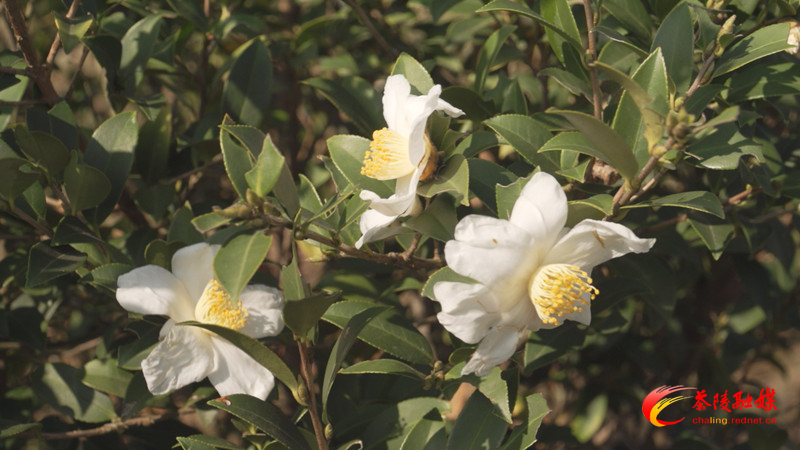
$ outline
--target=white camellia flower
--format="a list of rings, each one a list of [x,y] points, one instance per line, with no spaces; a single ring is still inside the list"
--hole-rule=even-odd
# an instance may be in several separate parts
[[[434,85],[426,95],[412,95],[410,84],[403,75],[393,75],[387,79],[383,96],[384,117],[388,126],[373,133],[373,139],[370,144],[370,150],[366,152],[361,174],[379,180],[396,180],[395,193],[385,199],[368,190],[361,191],[360,196],[363,200],[370,202],[370,208],[361,216],[360,225],[362,235],[355,245],[360,248],[363,244],[387,236],[381,231],[399,217],[413,214],[415,209],[419,207],[416,195],[417,185],[434,149],[428,141],[425,131],[427,119],[434,111],[441,110],[453,117],[463,115],[462,111],[439,98],[441,93],[441,85]]]
[[[169,318],[160,331],[160,341],[141,364],[149,390],[155,394],[164,394],[208,377],[221,396],[242,393],[265,399],[274,386],[274,375],[240,349],[214,333],[193,326],[176,326],[176,322],[193,321],[218,325],[233,329],[254,338],[278,335],[284,326],[282,315],[284,297],[278,290],[264,285],[249,285],[243,289],[238,299],[232,299],[214,277],[213,260],[220,246],[200,243],[177,250],[172,259],[172,273],[157,265],[149,265],[135,269],[119,277],[116,296],[119,303],[127,310],[135,313],[151,315],[165,315]]]
[[[592,284],[591,271],[598,264],[630,252],[639,253],[647,252],[656,240],[637,238],[631,230],[620,224],[586,219],[570,229],[564,227],[567,216],[567,199],[559,183],[548,173],[536,173],[525,186],[514,206],[509,221],[480,215],[469,215],[457,223],[454,240],[446,242],[445,255],[449,267],[457,273],[476,280],[477,284],[454,282],[439,282],[434,285],[434,293],[442,308],[438,316],[440,323],[450,332],[466,343],[480,343],[462,371],[463,375],[474,373],[482,377],[513,355],[519,342],[530,331],[556,327],[568,319],[588,325],[591,319],[590,302],[598,292]]]

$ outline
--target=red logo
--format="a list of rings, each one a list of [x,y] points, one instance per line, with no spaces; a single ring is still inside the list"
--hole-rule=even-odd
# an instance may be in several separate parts
[[[685,419],[683,418],[676,421],[670,422],[659,420],[657,416],[664,408],[673,403],[686,399],[690,399],[694,397],[683,396],[664,398],[673,393],[683,390],[694,390],[694,387],[685,387],[681,385],[677,386],[667,386],[665,385],[654,390],[647,395],[643,401],[642,410],[645,417],[654,425],[660,427],[676,424]]]

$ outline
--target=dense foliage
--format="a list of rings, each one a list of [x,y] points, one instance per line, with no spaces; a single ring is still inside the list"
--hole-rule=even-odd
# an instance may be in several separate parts
[[[777,448],[800,444],[798,226],[800,199],[800,82],[798,0],[528,0],[325,1],[193,0],[4,0],[0,34],[0,270],[3,303],[0,309],[0,441],[7,448],[233,448],[502,449],[547,448]],[[656,245],[608,261],[581,278],[600,292],[591,304],[591,324],[569,321],[524,335],[515,355],[483,376],[461,373],[477,344],[462,341],[436,319],[446,300],[435,298],[444,283],[474,283],[448,264],[457,223],[473,213],[507,221],[525,185],[540,171],[554,176],[567,195],[567,227],[588,219],[617,224]],[[212,321],[156,311],[152,306],[130,309],[120,276],[151,264],[178,273],[175,252],[202,242],[222,246],[212,259],[214,280],[235,300],[250,284],[279,287],[284,299],[282,333],[252,336]],[[368,178],[362,167],[374,133],[391,123],[382,96],[389,76],[400,75],[410,84],[409,101],[443,90],[426,123],[428,173],[407,183],[419,205],[393,215],[364,243],[363,217],[378,208],[365,191],[386,198],[400,191],[401,180]],[[237,347],[275,375],[275,386],[265,401],[243,393],[221,397],[204,375],[172,393],[152,394],[141,368],[165,327]],[[707,392],[708,407],[702,411],[687,400],[665,409],[661,418],[681,423],[657,428],[641,413],[645,395],[664,385],[683,385]],[[720,395],[734,402],[733,394],[750,394],[759,405],[723,411]],[[735,424],[733,418],[766,418],[772,423]],[[693,418],[726,418],[726,425],[693,422]],[[762,400],[773,389],[774,404]]]

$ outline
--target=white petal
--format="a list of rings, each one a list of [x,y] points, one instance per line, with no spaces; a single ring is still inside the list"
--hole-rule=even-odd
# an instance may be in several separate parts
[[[362,190],[359,195],[361,199],[370,202],[370,208],[377,211],[386,216],[392,216],[395,218],[407,214],[413,207],[415,201],[416,185],[412,189],[410,184],[411,176],[407,176],[397,180],[397,184],[396,193],[385,199],[380,197],[372,191]],[[401,180],[405,181],[401,184]],[[418,174],[416,178],[418,181]]]
[[[153,265],[148,265],[133,270],[120,276],[117,281],[116,297],[121,306],[129,311],[141,314],[166,315],[180,321],[193,319],[193,303],[182,282],[168,271],[161,267]]]
[[[465,242],[450,240],[445,245],[445,255],[447,263],[451,269],[460,274],[468,277],[487,285],[491,285],[512,276],[521,266],[526,266],[527,247],[521,246],[502,245],[498,238],[498,244],[491,248],[475,246]]]
[[[436,316],[440,323],[451,333],[466,343],[475,343],[484,338],[491,328],[497,325],[500,317],[494,306],[495,301],[490,298],[490,294],[484,285],[478,284],[471,284],[456,282],[439,282],[434,285],[434,293],[443,310]]]
[[[479,345],[469,361],[464,367],[461,372],[462,376],[474,373],[478,376],[484,376],[489,374],[493,368],[509,359],[514,353],[517,347],[519,340],[528,333],[527,329],[520,330],[515,327],[507,326],[492,329]]]
[[[203,243],[199,243],[179,249],[173,256],[172,261],[172,272],[183,282],[193,301],[195,303],[199,300],[208,282],[214,278],[213,263],[214,258],[220,247],[219,245],[210,245]]]
[[[274,385],[274,376],[269,371],[240,349],[222,338],[212,337],[211,342],[214,347],[218,361],[217,369],[207,376],[221,396],[236,394],[247,394],[265,400]]]
[[[141,363],[143,373],[150,391],[155,395],[165,394],[196,381],[204,379],[214,368],[213,348],[211,348],[208,334],[200,330],[187,327],[170,326],[171,328],[164,338]]]
[[[532,179],[525,185],[513,208],[510,218],[510,222],[532,234],[540,247],[545,248],[552,246],[566,221],[567,213],[567,200],[562,188],[554,177],[544,172],[540,172],[533,175]]]
[[[494,248],[498,246],[528,246],[532,237],[526,232],[508,221],[488,216],[473,214],[462,218],[457,224],[454,233],[455,240],[461,241],[477,247],[490,248]]]
[[[383,105],[384,117],[389,129],[397,131],[408,137],[409,133],[409,126],[405,114],[405,104],[408,100],[410,96],[410,84],[404,76],[398,74],[387,78],[382,99]]]
[[[430,90],[428,94],[424,96],[414,96],[406,102],[405,107],[409,127],[407,133],[409,149],[409,157],[412,164],[418,166],[426,152],[424,140],[424,135],[428,117],[435,111],[438,104],[441,87],[435,84]]]
[[[442,111],[451,117],[458,117],[465,114],[462,110],[453,106],[447,102],[441,99],[438,99],[436,110]]]
[[[282,315],[284,304],[284,297],[278,289],[259,284],[245,286],[238,299],[242,302],[243,307],[247,309],[247,317],[245,325],[240,332],[254,338],[260,338],[270,336],[275,336],[281,332],[284,326]]]
[[[579,223],[562,237],[553,247],[547,255],[543,264],[562,263],[575,265],[587,270],[601,263],[628,253],[645,253],[654,245],[655,239],[640,239],[628,228],[620,224],[587,219]]]
[[[375,210],[367,210],[361,216],[359,225],[362,235],[354,246],[360,249],[364,243],[375,241],[389,236],[393,234],[392,230],[387,228],[398,216],[387,216]]]

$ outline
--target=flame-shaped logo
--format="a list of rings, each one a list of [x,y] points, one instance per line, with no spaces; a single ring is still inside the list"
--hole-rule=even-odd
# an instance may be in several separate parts
[[[671,404],[681,400],[693,398],[692,397],[682,396],[666,398],[665,397],[675,392],[683,390],[692,390],[697,388],[691,387],[686,387],[681,385],[677,386],[667,386],[665,385],[654,390],[647,395],[643,401],[642,410],[645,417],[654,425],[660,427],[676,424],[682,421],[684,418],[676,421],[670,422],[659,420],[657,417],[662,410]]]

